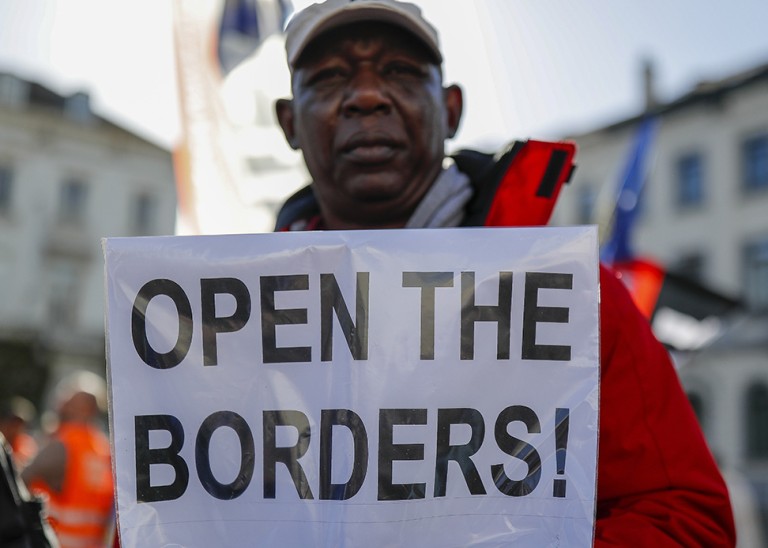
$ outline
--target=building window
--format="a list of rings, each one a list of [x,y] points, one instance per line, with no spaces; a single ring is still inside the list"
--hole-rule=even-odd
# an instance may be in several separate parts
[[[11,168],[6,166],[0,166],[0,215],[7,214],[10,210],[12,195],[12,190],[13,174]]]
[[[148,235],[152,233],[153,229],[153,221],[155,214],[155,202],[152,196],[146,193],[142,193],[135,197],[132,215],[132,223],[133,233],[137,235]]]
[[[695,392],[689,392],[687,395],[690,403],[702,429],[704,428],[705,408],[704,400],[702,396]]]
[[[746,300],[751,309],[758,310],[768,310],[768,238],[763,240],[751,243],[745,247],[744,258],[744,288]]]
[[[685,155],[679,158],[677,164],[677,204],[681,207],[691,207],[701,205],[704,200],[704,162],[701,154],[696,153]]]
[[[768,428],[765,427],[768,423],[768,386],[763,383],[755,383],[748,388],[746,396],[747,450],[747,457],[751,459],[768,459]]]
[[[9,74],[0,74],[0,104],[4,104],[13,107],[18,107],[23,105],[27,98],[29,84],[21,79]]]
[[[87,200],[87,194],[88,188],[84,181],[77,179],[67,179],[61,188],[59,209],[60,215],[60,219],[65,222],[82,222],[85,216]]]
[[[674,273],[678,274],[688,279],[700,282],[703,281],[704,277],[705,263],[706,263],[704,255],[700,253],[689,253],[691,254],[684,255],[674,263],[671,269]]]
[[[597,200],[597,192],[593,186],[583,186],[578,193],[577,216],[577,224],[585,225],[595,223],[594,213]]]
[[[744,141],[742,148],[742,154],[744,185],[747,190],[759,189],[768,189],[768,133],[750,138]]]
[[[78,301],[80,294],[80,272],[76,264],[72,261],[60,260],[50,264],[49,275],[48,317],[52,325],[64,328],[74,326],[78,316]]]

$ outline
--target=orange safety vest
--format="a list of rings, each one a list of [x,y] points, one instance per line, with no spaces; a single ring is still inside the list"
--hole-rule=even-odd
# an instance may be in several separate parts
[[[62,548],[103,548],[107,542],[107,537],[111,530],[114,513],[114,492],[111,468],[109,441],[103,433],[92,426],[64,423],[54,436],[65,446],[67,455],[65,471],[61,492],[56,492],[40,482],[33,482],[30,487],[34,490],[44,492],[48,498],[48,514],[49,520],[60,542]]]
[[[19,470],[23,469],[34,457],[38,450],[38,445],[32,436],[24,432],[19,432],[10,443],[13,452],[12,456],[16,465]]]

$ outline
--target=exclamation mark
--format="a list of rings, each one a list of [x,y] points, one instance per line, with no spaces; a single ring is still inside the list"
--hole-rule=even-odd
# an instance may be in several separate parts
[[[557,408],[556,411],[555,439],[556,447],[556,461],[557,475],[564,476],[565,472],[565,465],[567,453],[567,449],[569,429],[569,409]],[[553,489],[553,497],[562,498],[566,497],[566,480],[559,478],[554,480]]]

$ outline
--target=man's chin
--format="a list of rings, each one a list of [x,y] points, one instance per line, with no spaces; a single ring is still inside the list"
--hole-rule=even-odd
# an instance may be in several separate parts
[[[347,187],[348,195],[353,199],[365,203],[382,203],[395,201],[402,197],[407,189],[408,185],[401,177],[383,176],[366,176],[362,177],[358,177],[348,182]]]

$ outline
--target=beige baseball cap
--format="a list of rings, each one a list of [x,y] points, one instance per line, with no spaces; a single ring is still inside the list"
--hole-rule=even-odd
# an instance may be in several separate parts
[[[296,63],[309,44],[321,34],[331,29],[350,23],[368,21],[383,22],[398,26],[410,32],[422,41],[435,56],[439,63],[443,62],[437,30],[423,18],[420,8],[414,4],[392,0],[327,0],[323,2],[314,4],[295,14],[288,24],[286,30],[286,48],[288,64],[292,72]]]

